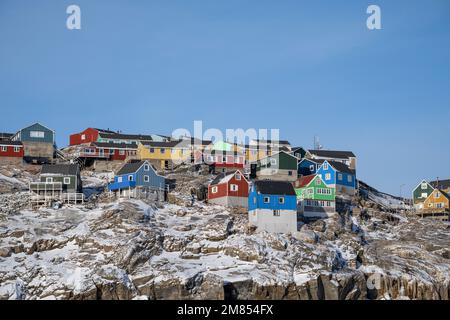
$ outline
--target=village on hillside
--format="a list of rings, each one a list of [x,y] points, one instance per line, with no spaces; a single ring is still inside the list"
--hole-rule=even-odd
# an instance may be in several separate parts
[[[191,191],[193,202],[199,200],[248,212],[248,223],[257,229],[275,233],[296,233],[299,220],[327,218],[337,213],[350,212],[356,207],[353,197],[367,194],[357,178],[357,156],[350,151],[316,149],[312,150],[301,147],[293,147],[287,140],[251,140],[247,145],[223,141],[207,141],[189,137],[176,138],[157,134],[146,135],[125,133],[93,128],[88,128],[81,132],[70,135],[68,148],[56,149],[54,130],[37,122],[14,133],[0,133],[0,164],[13,166],[25,163],[40,166],[39,180],[30,182],[28,188],[30,194],[29,205],[33,208],[88,201],[88,195],[84,191],[80,173],[86,169],[110,174],[110,178],[104,186],[103,192],[114,199],[127,198],[143,199],[153,197],[165,202],[177,185],[176,179],[171,179],[170,175],[183,167],[199,174],[203,173],[213,177]],[[419,216],[445,220],[449,219],[450,180],[430,181],[423,180],[412,192],[412,200],[399,198],[397,208]]]

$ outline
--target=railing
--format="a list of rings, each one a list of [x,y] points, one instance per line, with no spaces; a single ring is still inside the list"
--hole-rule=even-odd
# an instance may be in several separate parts
[[[46,192],[52,192],[57,191],[61,192],[63,188],[62,187],[62,182],[53,182],[49,183],[45,182],[30,182],[29,187],[30,191],[37,192],[43,191]]]

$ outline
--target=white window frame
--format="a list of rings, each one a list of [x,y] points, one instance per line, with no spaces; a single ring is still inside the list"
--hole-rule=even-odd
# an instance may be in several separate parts
[[[309,168],[309,169],[312,173],[315,169],[315,166],[314,165],[310,165]]]
[[[323,165],[323,169],[326,170],[330,169],[329,168],[328,163],[324,163]]]
[[[46,183],[53,183],[53,177],[46,177]]]
[[[63,180],[64,185],[69,185],[70,183],[70,177],[64,177]]]
[[[230,191],[237,192],[239,188],[238,189],[238,185],[234,184],[230,184]]]
[[[20,147],[14,147],[14,152],[16,153],[20,152]]]
[[[238,172],[238,174],[237,172],[235,176],[236,180],[240,181],[242,178],[241,174]]]
[[[41,139],[45,138],[45,132],[43,131],[30,131],[30,138],[37,138]]]
[[[353,179],[351,175],[348,175],[347,178],[347,182],[351,183],[352,181],[353,183]]]
[[[150,170],[150,166],[147,164],[145,164],[144,167],[144,171],[149,171]]]
[[[124,177],[121,176],[117,177],[117,181],[118,183],[122,183],[123,182],[123,178]]]
[[[440,194],[437,190],[434,195],[435,198],[439,198],[440,196]]]
[[[150,182],[150,177],[148,175],[144,175],[144,182]]]
[[[212,193],[215,194],[218,192],[218,187],[217,186],[213,186],[211,190]]]
[[[427,183],[421,183],[421,188],[422,190],[426,190],[428,187]]]
[[[270,164],[273,165],[277,165],[277,159],[273,158],[270,159]]]
[[[270,197],[264,197],[263,201],[265,204],[269,204],[270,202]]]
[[[280,204],[285,204],[285,198],[283,197],[279,197],[278,202]]]
[[[421,195],[421,198],[427,198],[428,196],[429,195],[425,192],[424,191]]]
[[[133,181],[133,175],[128,175],[128,181],[131,182]]]
[[[81,140],[85,140],[86,138],[85,134],[82,134],[81,136]]]
[[[7,151],[7,147],[6,146],[2,146],[1,149],[2,152],[6,152]]]
[[[341,181],[343,180],[343,176],[342,173],[338,173],[338,180]]]
[[[325,180],[330,180],[331,178],[331,174],[330,173],[326,173],[325,176]]]

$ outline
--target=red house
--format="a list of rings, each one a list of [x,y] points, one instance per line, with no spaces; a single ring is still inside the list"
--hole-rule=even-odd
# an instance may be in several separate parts
[[[0,143],[0,163],[18,163],[22,162],[24,155],[24,148],[22,142],[18,141],[1,140]]]
[[[87,128],[87,129],[79,133],[74,134],[70,135],[70,146],[77,145],[87,144],[98,141],[99,136],[101,133],[106,134],[114,134],[114,132],[112,131],[100,129],[92,128]]]
[[[210,165],[210,172],[224,172],[236,170],[243,170],[245,163],[245,159],[244,155],[238,152],[229,152],[212,150],[210,153],[206,152],[206,157],[205,162]]]
[[[236,172],[221,173],[208,185],[208,202],[230,207],[241,207],[248,208],[249,183],[240,170],[234,171]]]
[[[127,159],[134,158],[137,156],[137,145],[134,143],[115,143],[93,142],[88,145],[79,147],[77,156],[81,158],[114,161],[123,161]]]

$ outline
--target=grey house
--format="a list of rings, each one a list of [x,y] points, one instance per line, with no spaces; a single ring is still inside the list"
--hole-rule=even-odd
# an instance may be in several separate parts
[[[55,132],[39,123],[34,124],[20,130],[13,136],[11,140],[16,141],[21,141],[24,147],[24,159],[26,162],[37,163],[50,163],[54,156],[55,148]]]
[[[74,202],[85,201],[82,192],[82,184],[79,166],[76,164],[59,164],[57,165],[43,165],[39,179],[39,181],[30,183],[30,189],[32,205],[50,204],[54,201],[59,200],[65,202]]]

